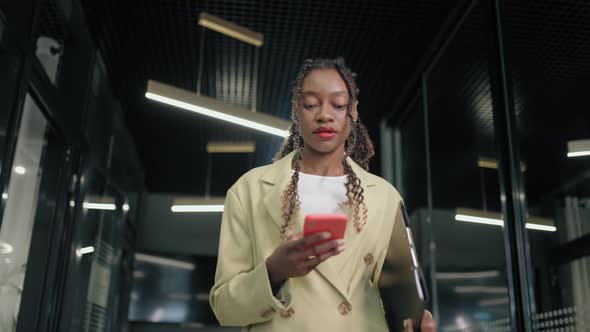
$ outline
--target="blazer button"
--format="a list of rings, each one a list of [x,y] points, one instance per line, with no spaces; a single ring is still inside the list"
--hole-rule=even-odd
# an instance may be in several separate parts
[[[372,254],[370,253],[368,253],[368,254],[364,256],[364,261],[367,265],[371,265],[373,262],[374,258]]]
[[[292,308],[287,309],[289,310],[284,310],[286,309],[281,310],[281,316],[284,318],[290,318],[294,313],[294,309]]]
[[[350,312],[352,308],[351,304],[346,301],[344,301],[338,306],[338,310],[341,315],[346,315]]]

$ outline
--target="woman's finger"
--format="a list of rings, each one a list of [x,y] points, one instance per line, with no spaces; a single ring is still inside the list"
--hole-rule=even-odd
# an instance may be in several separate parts
[[[329,232],[321,232],[319,233],[308,236],[303,237],[295,241],[294,243],[300,250],[304,250],[305,249],[314,243],[317,242],[328,239],[332,236]]]
[[[334,240],[321,244],[317,244],[313,245],[309,248],[302,252],[303,257],[306,258],[312,256],[319,256],[321,252],[322,253],[336,249],[344,244],[344,240]]]
[[[413,321],[410,319],[405,319],[403,322],[404,332],[413,332]]]
[[[301,231],[300,233],[296,233],[291,235],[286,239],[290,241],[295,241],[300,239],[303,238],[303,234]]]
[[[433,318],[432,314],[427,310],[425,310],[424,314],[423,314],[421,326],[421,331],[426,332],[436,332],[436,322]]]

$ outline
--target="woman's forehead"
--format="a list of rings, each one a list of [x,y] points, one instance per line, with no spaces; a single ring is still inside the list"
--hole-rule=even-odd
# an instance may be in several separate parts
[[[348,90],[346,84],[337,70],[333,69],[316,69],[309,73],[304,79],[302,96],[324,94],[330,95],[337,95],[341,94],[348,95]]]

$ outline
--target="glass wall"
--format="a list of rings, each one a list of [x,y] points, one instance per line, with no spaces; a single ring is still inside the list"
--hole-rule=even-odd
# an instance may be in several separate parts
[[[573,1],[562,3],[499,3],[504,49],[497,49],[497,22],[493,20],[492,6],[482,1],[474,1],[465,10],[468,14],[446,33],[440,48],[422,74],[422,86],[415,93],[422,102],[422,108],[410,102],[406,115],[397,118],[395,151],[398,173],[396,182],[413,216],[411,220],[429,245],[422,245],[422,260],[430,263],[432,303],[431,307],[442,331],[512,331],[515,308],[521,309],[509,299],[509,279],[516,280],[519,273],[527,277],[523,288],[531,290],[529,302],[532,313],[528,320],[533,331],[586,331],[590,329],[590,168],[590,116],[586,94],[590,81],[590,42],[588,26],[590,11],[586,1]],[[527,266],[519,266],[523,261],[507,263],[507,240],[509,231],[504,226],[508,218],[502,214],[508,203],[526,211],[521,222],[525,241],[516,240],[516,246],[525,249]],[[507,89],[509,98],[513,94],[515,126],[512,130],[503,119],[495,119],[506,109],[496,110],[493,105],[505,106],[497,95],[492,96],[492,84]],[[509,77],[508,83],[491,81],[490,72],[499,72],[498,63],[490,60],[490,53],[505,56]],[[521,159],[516,161],[520,174],[512,174],[500,164],[498,154],[508,151]],[[514,192],[517,200],[507,203],[500,182],[522,185],[523,193]],[[515,137],[512,148],[507,137],[497,139],[500,134]]]
[[[590,115],[587,91],[590,84],[590,45],[589,32],[590,12],[587,1],[570,1],[551,4],[532,3],[526,6],[510,2],[506,7],[508,53],[512,59],[511,78],[513,82],[518,142],[522,163],[527,166],[522,168],[527,216],[527,228],[539,225],[547,231],[528,231],[528,239],[531,261],[530,287],[533,291],[531,305],[534,314],[532,324],[535,331],[554,329],[569,331],[590,331],[590,235]],[[556,17],[567,18],[567,25],[561,23]],[[522,17],[527,17],[527,24],[522,24]]]
[[[439,303],[439,323],[442,330],[482,330],[491,325],[508,326],[510,317],[508,293],[507,266],[503,237],[500,195],[496,153],[497,149],[494,131],[493,110],[488,67],[488,41],[480,36],[489,36],[489,27],[485,24],[484,3],[479,1],[468,14],[444,51],[424,78],[426,82],[427,108],[432,187],[432,206],[431,224],[436,250],[436,277]]]
[[[70,205],[76,216],[77,221],[69,261],[69,269],[67,279],[67,287],[65,296],[66,302],[62,317],[61,331],[95,331],[110,330],[118,324],[116,313],[121,294],[117,291],[121,276],[119,272],[121,268],[122,248],[122,236],[124,227],[125,215],[130,207],[124,203],[124,198],[116,189],[109,185],[103,175],[90,165],[81,180],[85,195],[79,201],[71,200]]]
[[[0,281],[2,293],[0,297],[1,325],[1,331],[12,331],[16,325],[29,255],[29,251],[35,219],[41,181],[43,174],[44,149],[47,142],[45,138],[47,129],[47,121],[31,97],[27,95],[25,102],[10,179],[6,192],[2,193],[4,204],[0,234]]]

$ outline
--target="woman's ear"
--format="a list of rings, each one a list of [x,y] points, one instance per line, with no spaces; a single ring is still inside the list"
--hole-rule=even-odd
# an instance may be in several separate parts
[[[357,109],[358,103],[359,103],[357,99],[354,103],[352,110],[352,115],[354,122],[357,122],[358,116],[358,107]]]

